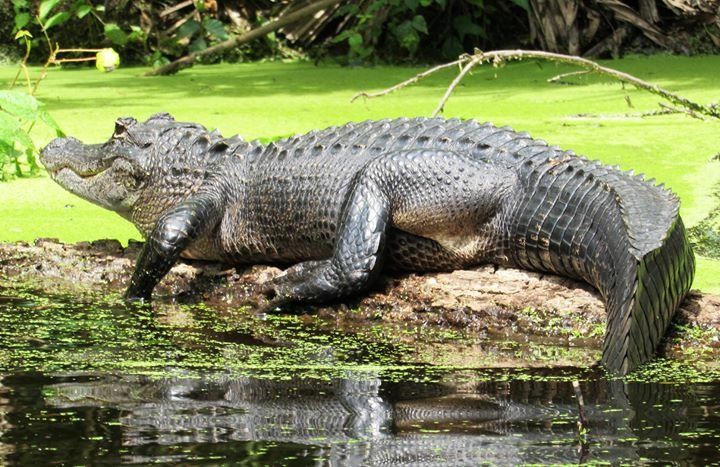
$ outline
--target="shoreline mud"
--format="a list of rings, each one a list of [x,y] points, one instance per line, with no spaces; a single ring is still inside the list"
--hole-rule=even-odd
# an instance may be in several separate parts
[[[291,311],[335,320],[339,324],[381,320],[386,322],[458,330],[468,334],[520,341],[530,338],[554,345],[600,349],[605,325],[605,309],[599,294],[586,284],[557,276],[488,265],[473,269],[442,273],[431,273],[385,276],[364,295],[328,306],[303,306]],[[0,243],[0,276],[9,285],[30,282],[48,293],[81,293],[89,291],[121,294],[129,280],[142,243],[132,241],[125,248],[116,239],[66,244],[53,239],[39,239],[32,243]],[[256,286],[282,272],[278,267],[263,265],[236,267],[215,263],[183,260],[177,264],[156,288],[156,296],[184,303],[198,303],[225,308],[248,306],[255,298]],[[720,355],[720,297],[692,290],[681,306],[659,353],[671,359],[700,358],[712,362]]]

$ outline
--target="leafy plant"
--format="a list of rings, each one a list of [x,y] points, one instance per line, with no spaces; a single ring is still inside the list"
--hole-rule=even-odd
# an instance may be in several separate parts
[[[124,46],[130,42],[140,42],[145,40],[145,36],[140,26],[130,26],[130,31],[123,30],[117,23],[105,21],[102,16],[105,10],[104,5],[94,5],[88,0],[77,0],[70,2],[59,0],[43,0],[35,10],[37,3],[29,0],[12,0],[14,11],[15,31],[26,29],[32,26],[41,27],[45,32],[73,21],[88,22],[99,24],[106,39],[114,45]]]
[[[211,16],[205,11],[204,2],[193,2],[194,9],[172,28],[167,32],[167,36],[161,43],[161,49],[171,55],[175,55],[186,52],[189,53],[198,52],[206,49],[215,42],[227,40],[229,35],[225,25],[217,19]]]
[[[6,180],[14,176],[37,173],[38,167],[36,156],[38,150],[29,134],[35,125],[39,122],[53,129],[57,136],[63,136],[63,132],[41,103],[37,99],[25,92],[13,90],[0,91],[0,180]]]
[[[336,14],[346,26],[340,34],[335,37],[334,42],[347,44],[349,61],[364,61],[370,57],[383,58],[403,56],[412,61],[419,57],[444,58],[455,58],[460,54],[482,45],[491,36],[491,15],[510,11],[526,13],[528,8],[528,0],[513,0],[509,2],[478,0],[466,0],[451,2],[447,0],[371,0],[370,2],[346,4],[339,8]]]

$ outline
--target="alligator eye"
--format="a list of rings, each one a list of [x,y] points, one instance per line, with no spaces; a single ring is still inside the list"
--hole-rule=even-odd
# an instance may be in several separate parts
[[[119,120],[115,122],[115,127],[113,137],[121,137],[125,135],[127,128],[127,126],[121,121]]]

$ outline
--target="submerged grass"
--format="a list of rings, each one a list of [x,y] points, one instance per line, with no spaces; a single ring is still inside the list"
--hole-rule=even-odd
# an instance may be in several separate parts
[[[158,111],[171,112],[177,119],[198,121],[227,135],[238,133],[247,138],[272,139],[350,121],[407,116],[429,116],[453,75],[453,71],[437,75],[416,86],[382,98],[351,103],[350,98],[356,91],[381,89],[409,77],[420,69],[400,67],[348,68],[297,63],[262,63],[196,67],[171,77],[141,78],[144,69],[126,68],[107,75],[88,69],[52,70],[37,94],[66,132],[88,142],[102,142],[110,135],[115,117],[131,115],[141,120]],[[699,223],[713,207],[712,190],[720,181],[720,162],[712,159],[718,153],[717,140],[720,122],[694,120],[681,114],[644,118],[629,115],[657,109],[657,97],[594,76],[575,80],[576,85],[549,85],[546,80],[570,67],[536,63],[514,63],[502,68],[481,68],[468,78],[446,106],[445,116],[474,118],[512,127],[609,164],[646,173],[670,186],[682,198],[682,213],[687,226]],[[67,242],[111,237],[123,240],[140,236],[130,224],[63,191],[45,177],[0,184],[0,241],[30,241],[37,237],[57,237]],[[702,103],[720,100],[720,57],[686,57],[652,56],[609,61],[607,65],[635,75]],[[720,294],[720,263],[700,257],[694,287]],[[0,67],[0,81],[8,81],[16,73],[14,67]],[[39,145],[46,143],[52,135],[41,129],[34,135]]]

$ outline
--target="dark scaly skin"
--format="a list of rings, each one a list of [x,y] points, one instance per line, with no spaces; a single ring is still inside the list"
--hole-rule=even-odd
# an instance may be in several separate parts
[[[678,212],[679,202],[671,192],[637,177],[534,140],[525,134],[472,121],[433,119],[402,119],[350,124],[279,141],[266,146],[235,137],[227,139],[196,124],[176,122],[167,114],[158,114],[142,124],[132,119],[119,119],[114,136],[103,145],[85,145],[71,138],[54,140],[43,150],[42,160],[55,180],[69,190],[131,220],[147,239],[126,295],[130,299],[149,299],[154,287],[180,256],[238,263],[276,262],[295,265],[266,286],[273,307],[291,302],[327,302],[360,292],[378,275],[384,266],[407,270],[448,270],[488,263],[552,272],[586,281],[598,289],[606,301],[609,316],[602,363],[623,375],[650,358],[693,279],[694,261]]]

